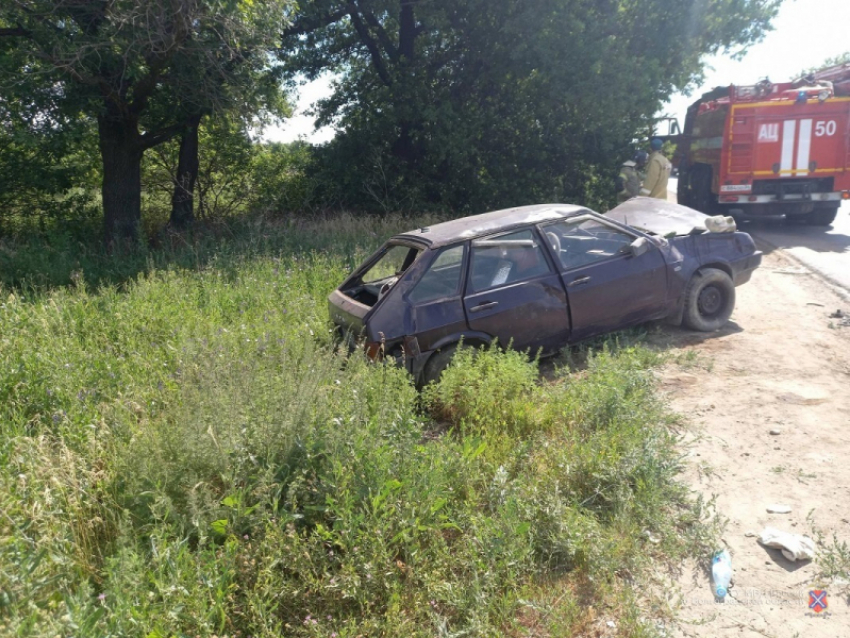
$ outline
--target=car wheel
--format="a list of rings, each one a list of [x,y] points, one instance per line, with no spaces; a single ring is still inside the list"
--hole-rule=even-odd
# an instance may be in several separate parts
[[[689,283],[685,296],[685,300],[683,321],[686,326],[695,330],[710,332],[719,329],[729,320],[735,305],[735,289],[733,281],[728,274],[721,270],[712,268],[705,268],[695,274]]]
[[[818,206],[806,217],[806,221],[809,225],[818,226],[828,226],[833,223],[837,215],[839,209],[839,205],[829,205],[827,206]]]
[[[439,382],[443,372],[449,365],[457,350],[457,345],[453,344],[437,350],[427,361],[423,371],[423,386]]]

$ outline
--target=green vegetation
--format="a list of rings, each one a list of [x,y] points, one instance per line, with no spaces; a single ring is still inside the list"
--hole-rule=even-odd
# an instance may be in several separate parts
[[[244,160],[248,133],[259,121],[289,116],[288,95],[299,82],[326,74],[334,78],[333,94],[316,105],[319,123],[336,126],[339,134],[325,146],[292,149],[287,195],[258,202],[282,214],[334,209],[373,212],[474,212],[545,201],[565,201],[602,209],[613,201],[613,181],[619,166],[649,130],[655,114],[673,92],[694,85],[702,76],[704,56],[724,51],[739,55],[767,32],[782,0],[641,0],[576,1],[572,0],[308,0],[180,0],[76,0],[72,2],[20,0],[0,3],[0,200],[15,207],[0,209],[0,236],[21,217],[88,217],[92,209],[98,211],[107,245],[134,241],[152,226],[188,227],[200,216],[251,206],[246,187],[263,186],[283,177],[266,171],[285,159],[274,149],[258,149],[259,163]],[[220,194],[236,207],[210,201]]]
[[[440,383],[419,396],[403,371],[335,351],[328,332],[325,297],[351,266],[390,232],[422,224],[399,218],[340,218],[315,223],[246,225],[120,258],[98,256],[95,251],[57,236],[47,245],[4,244],[2,271],[14,273],[0,288],[0,634],[19,636],[292,636],[317,637],[474,635],[479,636],[569,635],[615,617],[621,636],[654,636],[636,593],[648,563],[709,549],[702,506],[676,480],[679,464],[673,416],[655,396],[650,371],[664,356],[637,345],[608,341],[583,354],[580,368],[566,368],[541,382],[535,365],[517,353],[463,351]]]

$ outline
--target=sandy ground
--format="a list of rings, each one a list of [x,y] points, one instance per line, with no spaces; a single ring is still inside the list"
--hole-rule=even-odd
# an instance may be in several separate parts
[[[728,326],[715,334],[706,335],[668,328],[652,338],[661,344],[697,351],[700,364],[687,370],[675,365],[661,373],[661,386],[673,408],[688,418],[688,460],[683,480],[707,498],[715,496],[717,513],[729,521],[723,539],[731,554],[734,576],[730,595],[724,603],[714,603],[709,575],[696,565],[684,565],[669,593],[670,605],[678,611],[679,623],[670,635],[681,637],[850,637],[850,588],[840,583],[818,581],[818,562],[792,563],[777,550],[761,547],[756,536],[766,525],[797,534],[812,534],[813,525],[824,531],[830,546],[833,534],[850,544],[850,354],[850,329],[828,315],[839,308],[850,312],[850,304],[820,278],[776,250],[767,254],[750,282],[738,288],[736,309]],[[827,591],[828,610],[817,615],[808,609],[808,592],[816,586]],[[790,514],[775,514],[766,512],[773,503],[791,506]]]

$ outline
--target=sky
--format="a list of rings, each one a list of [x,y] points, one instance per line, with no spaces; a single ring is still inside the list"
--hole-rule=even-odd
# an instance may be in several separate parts
[[[677,117],[682,126],[687,106],[705,91],[717,86],[733,84],[753,84],[766,77],[775,82],[792,80],[802,70],[819,66],[826,60],[850,51],[850,0],[785,0],[773,22],[774,29],[761,42],[751,46],[742,61],[734,61],[727,53],[707,58],[704,84],[693,89],[690,96],[675,94],[661,112]],[[331,94],[331,75],[302,86],[294,116],[281,125],[267,128],[262,137],[267,141],[289,142],[301,138],[314,143],[320,143],[332,139],[334,132],[329,128],[313,132],[314,119],[305,113],[316,100]]]

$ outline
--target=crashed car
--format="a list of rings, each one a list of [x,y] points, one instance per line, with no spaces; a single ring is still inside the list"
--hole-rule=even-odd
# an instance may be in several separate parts
[[[438,379],[460,343],[476,347],[485,346],[497,340],[499,344],[545,356],[584,339],[651,320],[666,318],[695,330],[713,331],[727,323],[735,305],[735,287],[748,281],[763,257],[748,234],[736,231],[732,218],[710,217],[686,207],[656,199],[633,198],[603,216],[579,205],[545,204],[501,210],[424,227],[394,236],[350,275],[329,297],[330,317],[340,333],[352,341],[361,337],[371,358],[394,358],[406,367],[420,386]]]

